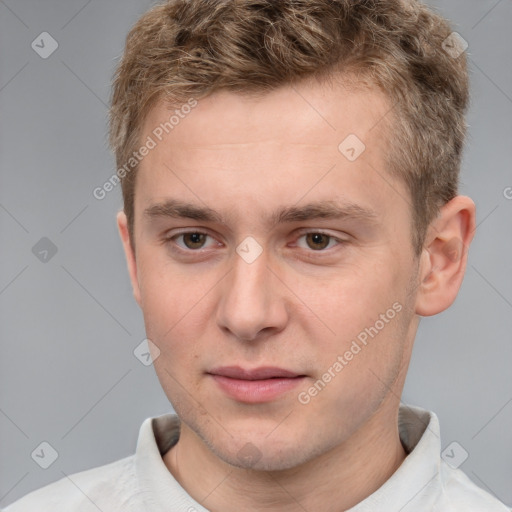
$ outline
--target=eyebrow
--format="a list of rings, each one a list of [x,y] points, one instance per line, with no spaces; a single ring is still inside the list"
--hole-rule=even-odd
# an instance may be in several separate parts
[[[327,200],[308,203],[302,206],[289,206],[274,211],[270,216],[268,221],[271,226],[279,224],[321,219],[353,219],[376,223],[379,215],[373,210],[353,203],[339,203],[335,201]],[[163,217],[192,219],[197,221],[227,224],[223,216],[213,209],[174,199],[169,199],[163,202],[152,205],[144,210],[144,216],[151,219]]]

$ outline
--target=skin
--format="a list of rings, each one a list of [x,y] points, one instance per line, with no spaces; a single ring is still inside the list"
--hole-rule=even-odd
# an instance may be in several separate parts
[[[162,457],[169,470],[191,496],[211,511],[340,511],[354,506],[381,486],[395,472],[406,456],[398,435],[397,412],[419,318],[444,311],[454,301],[465,273],[467,250],[475,228],[475,208],[470,198],[457,195],[429,226],[424,249],[419,257],[413,252],[410,202],[406,186],[385,171],[384,161],[388,146],[383,119],[391,106],[379,91],[347,89],[342,84],[310,82],[280,88],[259,97],[246,97],[222,90],[199,101],[199,104],[141,161],[135,195],[134,252],[124,213],[117,215],[134,295],[143,312],[148,337],[161,351],[153,363],[162,387],[183,423],[178,443]],[[237,365],[249,369],[273,365],[305,376],[297,387],[263,403],[247,403],[228,397],[207,372],[219,366]],[[298,400],[344,354],[358,335],[398,303],[402,308],[335,377],[305,405]],[[310,203],[355,204],[373,217],[355,216],[353,207],[341,218],[305,218],[271,223],[271,213],[286,207],[302,207]],[[215,211],[220,218],[212,221],[156,214],[155,206],[173,199]],[[367,149],[352,163],[338,150],[338,146],[349,134],[357,134]],[[144,122],[143,140],[170,116],[162,103],[156,105]],[[259,243],[263,252],[250,265],[236,252],[237,247],[249,235]],[[203,238],[189,234],[199,231],[209,235]],[[328,237],[306,236],[321,231]]]

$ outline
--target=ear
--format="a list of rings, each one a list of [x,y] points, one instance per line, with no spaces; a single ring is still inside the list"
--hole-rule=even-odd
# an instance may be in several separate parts
[[[462,283],[466,267],[469,246],[473,238],[476,227],[475,203],[468,197],[462,196],[457,196],[442,207],[438,216],[431,224],[428,229],[420,261],[420,278],[416,300],[416,314],[423,316],[429,316],[437,314],[447,309],[454,301]]]
[[[123,210],[117,213],[117,223],[126,258],[129,275],[132,286],[134,298],[141,307],[140,291],[137,274],[137,268],[134,250],[132,248],[130,241],[130,235],[126,216]]]

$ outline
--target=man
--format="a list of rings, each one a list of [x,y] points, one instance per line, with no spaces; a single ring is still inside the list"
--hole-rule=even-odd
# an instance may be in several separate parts
[[[173,0],[152,9],[140,19],[128,36],[125,53],[116,73],[111,110],[111,139],[123,188],[124,208],[117,218],[135,298],[142,310],[156,373],[176,413],[144,421],[134,456],[63,479],[25,497],[5,510],[198,511],[504,511],[508,509],[440,458],[439,423],[434,413],[399,403],[420,317],[438,314],[451,306],[461,285],[475,225],[475,203],[457,193],[468,93],[465,57],[445,41],[457,42],[445,21],[418,2],[393,0]]]

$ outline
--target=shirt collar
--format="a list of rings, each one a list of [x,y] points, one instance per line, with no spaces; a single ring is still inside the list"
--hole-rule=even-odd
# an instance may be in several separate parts
[[[441,459],[440,455],[441,447],[439,422],[437,416],[432,412],[414,406],[400,405],[398,422],[400,439],[405,448],[409,453],[397,470],[381,487],[363,501],[351,508],[346,512],[368,512],[378,510],[409,512],[421,510],[431,510],[442,489],[440,473]]]
[[[146,419],[141,426],[135,456],[135,464],[139,488],[138,493],[145,506],[146,512],[168,512],[171,504],[174,512],[209,512],[189,496],[168,470],[161,456],[176,443],[179,437],[180,427],[180,422],[177,416],[173,414],[166,414],[158,417]]]
[[[430,510],[429,504],[433,503],[442,487],[439,473],[441,460],[440,455],[440,431],[437,416],[433,413],[417,407],[400,405],[398,422],[400,438],[408,454],[404,461],[391,477],[375,492],[347,512],[367,512],[379,510],[407,512],[420,509]],[[146,419],[140,429],[135,458],[135,463],[139,486],[138,493],[145,505],[147,512],[168,512],[170,503],[177,512],[209,512],[189,496],[165,466],[162,456],[178,441],[180,429],[180,422],[177,416],[172,414],[166,414],[161,416]]]

